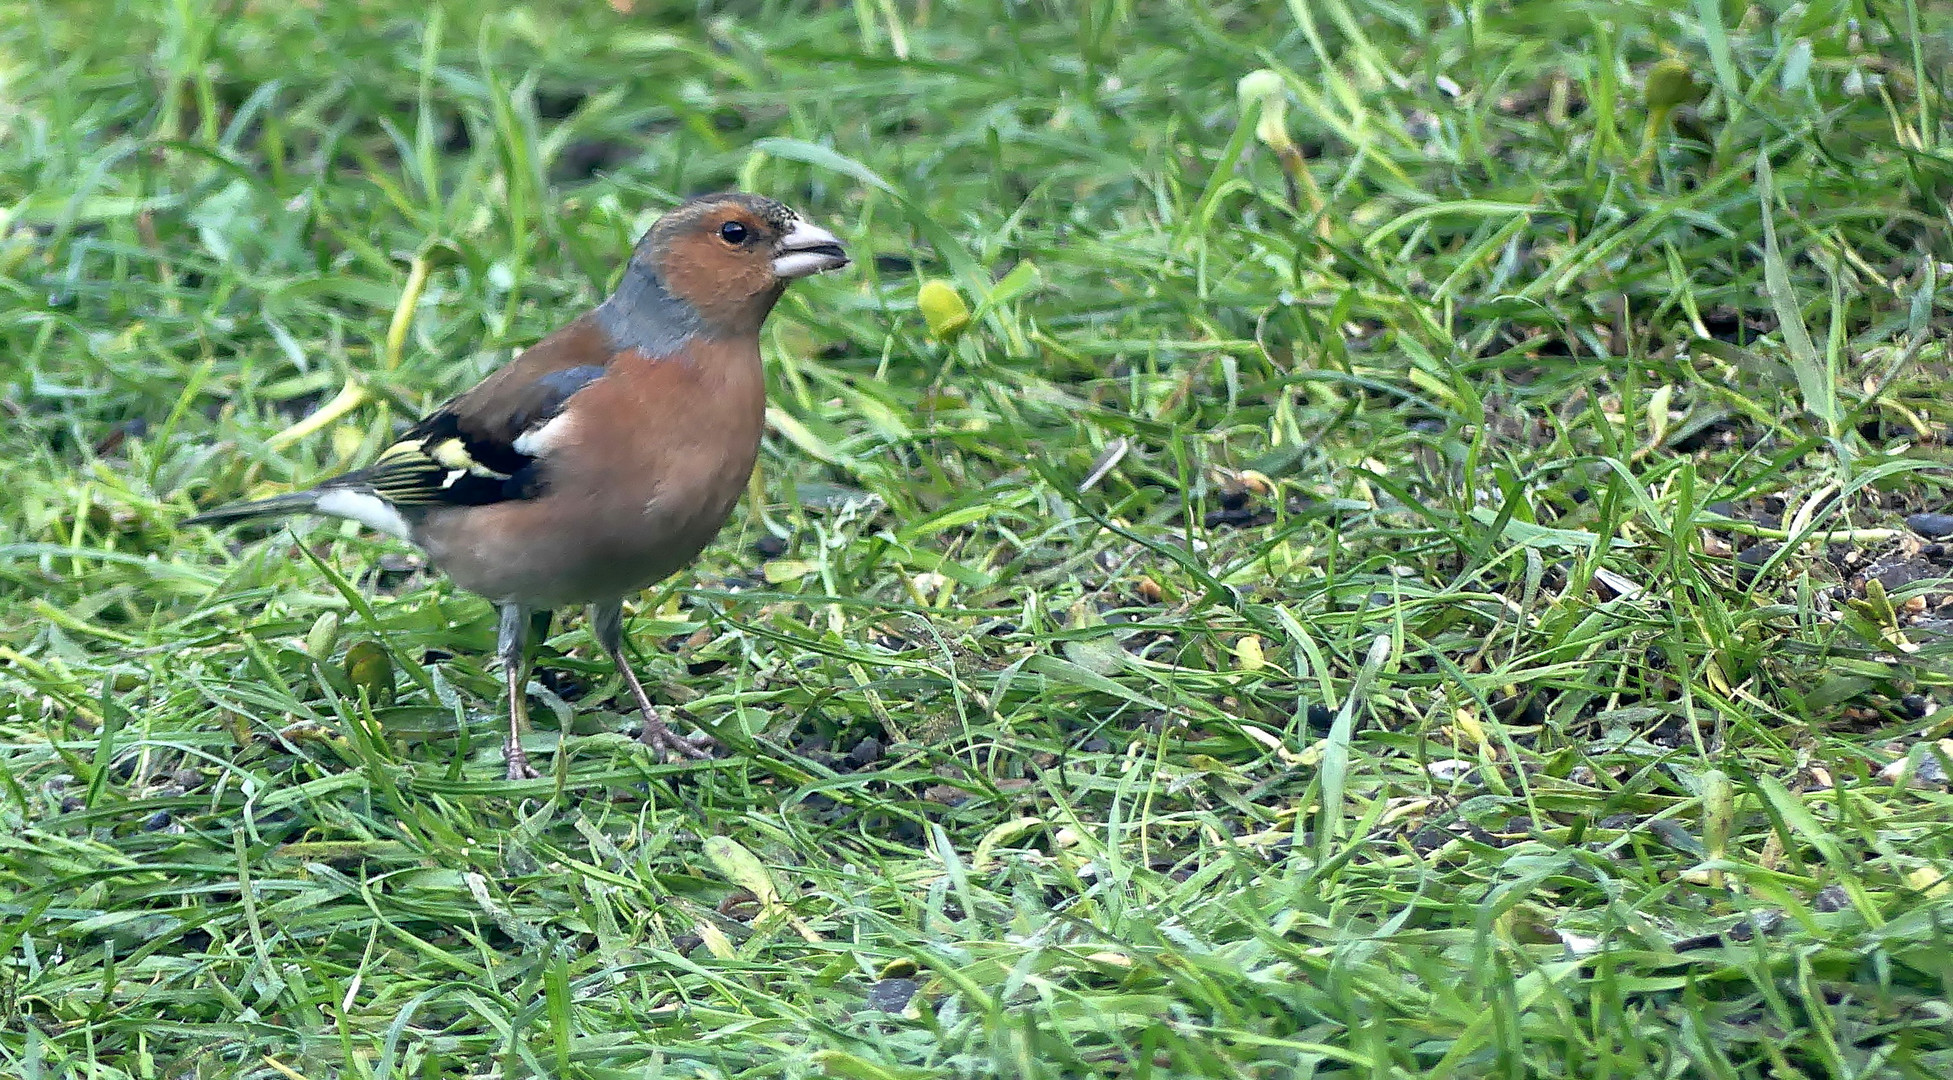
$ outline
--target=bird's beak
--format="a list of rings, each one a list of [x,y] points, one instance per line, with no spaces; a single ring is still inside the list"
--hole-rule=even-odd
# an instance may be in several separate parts
[[[850,259],[836,236],[824,229],[797,219],[788,232],[778,241],[772,267],[778,278],[791,280],[843,267],[849,264]]]

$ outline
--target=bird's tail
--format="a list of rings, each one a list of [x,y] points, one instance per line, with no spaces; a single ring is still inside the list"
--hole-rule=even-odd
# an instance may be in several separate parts
[[[205,511],[183,520],[181,525],[217,525],[317,511],[320,494],[316,489],[278,495],[262,499],[229,504]]]

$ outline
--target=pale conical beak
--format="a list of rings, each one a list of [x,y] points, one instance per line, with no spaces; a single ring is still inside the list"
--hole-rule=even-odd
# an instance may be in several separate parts
[[[796,220],[788,232],[779,239],[772,265],[775,273],[780,279],[791,280],[847,266],[850,260],[838,238],[828,231],[805,221]]]

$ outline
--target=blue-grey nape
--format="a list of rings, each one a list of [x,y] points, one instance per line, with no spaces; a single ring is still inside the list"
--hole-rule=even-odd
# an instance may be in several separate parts
[[[596,321],[619,349],[634,349],[654,358],[674,354],[700,332],[702,323],[700,315],[691,304],[673,295],[654,271],[632,258],[617,288],[593,313]]]

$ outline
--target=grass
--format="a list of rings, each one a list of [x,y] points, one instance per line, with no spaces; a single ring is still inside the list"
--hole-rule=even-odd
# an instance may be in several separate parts
[[[0,944],[0,1074],[30,1078],[763,1077],[1941,1077],[1953,1072],[1953,803],[1944,780],[1953,721],[1953,558],[1904,519],[1949,507],[1953,21],[1944,5],[1900,3],[1390,5],[1383,3],[826,3],[427,5],[110,0],[0,8]],[[632,237],[683,194],[736,185],[783,197],[848,239],[859,268],[795,287],[766,340],[773,418],[752,496],[695,572],[646,595],[627,622],[653,690],[737,751],[705,765],[654,764],[581,621],[557,625],[535,688],[537,782],[500,780],[491,612],[381,539],[327,522],[239,537],[175,527],[193,508],[327,476],[601,295]],[[1264,66],[1281,74],[1304,182],[1258,139],[1235,82]],[[1651,124],[1641,82],[1668,55],[1695,71],[1702,98]],[[952,342],[928,335],[915,295],[932,278],[951,282],[976,316]]]

